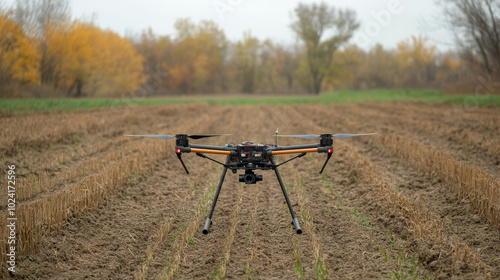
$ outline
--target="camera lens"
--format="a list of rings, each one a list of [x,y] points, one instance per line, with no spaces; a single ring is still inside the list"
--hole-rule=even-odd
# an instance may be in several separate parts
[[[240,174],[239,177],[239,182],[243,182],[247,184],[256,184],[256,182],[261,181],[262,181],[262,175],[258,175],[253,173],[251,170],[247,170],[245,174]]]
[[[245,174],[245,183],[248,184],[255,184],[256,182],[255,174]]]

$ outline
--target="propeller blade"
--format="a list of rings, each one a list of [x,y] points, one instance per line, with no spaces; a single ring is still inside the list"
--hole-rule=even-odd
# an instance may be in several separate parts
[[[370,135],[374,135],[378,133],[369,133],[367,134],[340,134],[332,135],[332,137],[335,137],[339,139],[343,139],[352,137]],[[289,137],[300,138],[310,140],[312,140],[321,136],[322,135],[277,135],[280,137]]]
[[[340,134],[332,135],[332,137],[335,137],[339,139],[343,139],[353,137],[359,136],[374,135],[378,133],[369,133],[367,134]]]
[[[316,138],[320,137],[320,135],[278,135],[278,137],[287,137],[300,138],[310,140],[312,140]]]
[[[228,136],[232,134],[216,134],[208,135],[210,134],[205,135],[201,134],[195,134],[187,136],[192,139],[198,139],[211,137],[224,136]]]
[[[168,140],[176,137],[174,136],[176,135],[124,135],[124,136],[141,137],[160,138],[158,139]]]

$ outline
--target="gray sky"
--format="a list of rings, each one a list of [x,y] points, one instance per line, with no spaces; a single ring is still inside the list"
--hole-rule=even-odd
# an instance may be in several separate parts
[[[241,38],[244,31],[250,30],[253,35],[261,39],[270,38],[277,42],[292,43],[296,40],[294,35],[289,27],[291,22],[291,14],[299,2],[322,2],[310,0],[187,0],[183,1],[162,0],[70,0],[74,17],[88,17],[95,15],[97,24],[104,28],[109,28],[123,35],[128,31],[137,33],[144,29],[151,27],[155,33],[165,35],[174,33],[173,25],[176,19],[188,17],[197,22],[204,19],[212,20],[218,23],[224,30],[228,38],[233,41]],[[453,38],[449,31],[438,27],[443,24],[439,22],[440,7],[432,0],[328,0],[324,2],[336,7],[350,8],[355,10],[362,25],[351,41],[366,50],[378,42],[389,48],[394,48],[398,42],[411,36],[420,34],[428,37],[433,44],[437,45],[440,50],[446,50],[452,48]]]

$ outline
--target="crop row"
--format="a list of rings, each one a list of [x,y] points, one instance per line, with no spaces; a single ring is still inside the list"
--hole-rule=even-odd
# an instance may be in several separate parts
[[[136,147],[130,147],[129,152],[124,150],[116,152],[126,154],[122,159],[117,155],[111,156],[117,160],[107,165],[100,172],[86,176],[70,186],[67,185],[62,189],[53,194],[47,195],[40,199],[20,204],[17,209],[18,223],[17,235],[19,246],[17,250],[18,255],[32,254],[36,252],[40,240],[54,230],[61,230],[62,222],[73,216],[77,216],[92,210],[99,206],[104,200],[108,196],[118,188],[124,185],[131,176],[140,172],[152,172],[154,165],[167,155],[174,155],[171,147],[160,141],[138,143]],[[1,249],[5,247],[7,232],[6,228],[1,228],[0,233],[0,243]],[[203,120],[199,119],[191,123],[187,127],[195,127]],[[6,261],[5,249],[0,254],[0,260]],[[5,214],[1,214],[0,218],[6,219]]]
[[[445,232],[445,224],[444,220],[432,211],[422,204],[417,204],[396,189],[392,183],[386,178],[381,171],[371,163],[369,159],[363,156],[350,145],[340,141],[336,141],[336,150],[341,150],[345,151],[343,157],[349,168],[355,169],[360,177],[364,180],[365,184],[373,186],[370,190],[370,194],[384,207],[385,211],[401,217],[406,221],[409,231],[425,242],[433,244],[433,246],[449,248],[453,260],[460,260],[472,266],[478,271],[486,273],[488,268],[466,244],[460,241],[455,237],[448,236]],[[319,130],[325,129],[312,122],[305,124],[312,129]],[[329,113],[329,121],[335,120],[335,124],[343,121],[336,118],[333,114]],[[356,126],[350,126],[351,129]],[[291,111],[292,114],[296,112]]]

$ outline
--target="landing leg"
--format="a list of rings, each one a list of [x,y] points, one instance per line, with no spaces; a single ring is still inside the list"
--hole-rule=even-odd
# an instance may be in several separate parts
[[[290,200],[283,182],[277,167],[274,169],[278,180],[287,203],[290,212],[292,217],[292,223],[294,224],[296,231],[297,234],[302,234],[302,230],[297,219],[294,211],[291,204]],[[271,156],[271,162],[274,166],[276,164],[274,159],[275,158]]]
[[[210,225],[211,225],[211,221],[213,214],[218,198],[223,182],[224,181],[227,170],[227,167],[224,167],[219,182],[213,201],[211,207],[205,226],[203,230],[203,234],[208,234]],[[229,155],[226,160],[226,165],[229,164]]]

